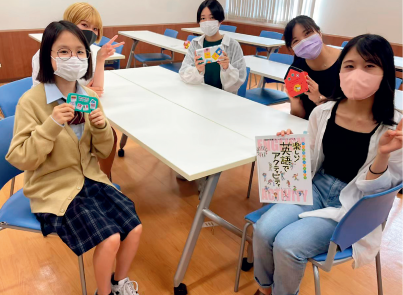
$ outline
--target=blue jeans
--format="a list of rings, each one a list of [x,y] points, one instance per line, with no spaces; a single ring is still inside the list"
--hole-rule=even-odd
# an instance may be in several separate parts
[[[339,198],[340,192],[347,184],[325,173],[322,169],[315,176],[313,180],[313,205],[306,206],[302,205],[276,204],[262,216],[254,226],[253,246],[254,256],[254,272],[257,283],[263,288],[272,286],[272,295],[298,295],[300,283],[304,275],[307,259],[327,251],[333,231],[338,223],[330,219],[311,217],[301,219],[297,216],[304,212],[329,207],[342,207]]]

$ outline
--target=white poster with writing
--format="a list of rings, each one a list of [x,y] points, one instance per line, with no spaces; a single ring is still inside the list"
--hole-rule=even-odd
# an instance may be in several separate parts
[[[278,136],[256,136],[257,157],[258,177],[260,200],[263,203],[279,203],[309,205],[313,205],[310,153],[309,134],[295,134],[282,137]]]

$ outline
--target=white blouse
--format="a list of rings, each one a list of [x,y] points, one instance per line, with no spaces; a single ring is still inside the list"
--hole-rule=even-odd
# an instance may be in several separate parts
[[[370,166],[376,157],[379,140],[383,134],[390,129],[395,130],[397,126],[390,126],[381,124],[371,138],[366,161],[359,171],[356,177],[341,191],[339,199],[342,205],[341,208],[329,207],[322,209],[306,212],[299,215],[300,218],[311,217],[311,216],[332,219],[339,222],[344,216],[362,197],[384,191],[396,186],[402,182],[402,149],[392,152],[390,156],[387,171],[378,178],[373,180],[365,180]],[[311,114],[309,120],[309,127],[308,131],[310,138],[311,161],[312,177],[322,166],[324,159],[322,140],[335,102],[328,102],[315,108]],[[380,226],[357,242],[353,244],[353,256],[354,262],[353,267],[357,268],[374,261],[375,257],[380,249],[382,234],[381,226]],[[395,110],[394,121],[398,124],[402,118],[402,114]],[[347,168],[348,163],[345,163]]]

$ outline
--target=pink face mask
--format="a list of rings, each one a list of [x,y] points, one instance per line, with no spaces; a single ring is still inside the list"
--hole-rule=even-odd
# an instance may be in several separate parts
[[[343,92],[348,99],[355,100],[363,100],[369,97],[375,93],[379,88],[382,80],[384,75],[378,75],[370,74],[360,69],[356,69],[351,71],[343,73],[340,73],[340,85]]]

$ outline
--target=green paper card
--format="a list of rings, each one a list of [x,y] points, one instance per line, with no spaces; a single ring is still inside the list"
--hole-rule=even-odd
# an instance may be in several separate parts
[[[71,93],[69,94],[68,95],[67,100],[66,102],[71,105],[75,107],[75,111],[87,113],[91,113],[93,111],[98,108],[98,98],[89,96],[82,95],[75,93]]]

